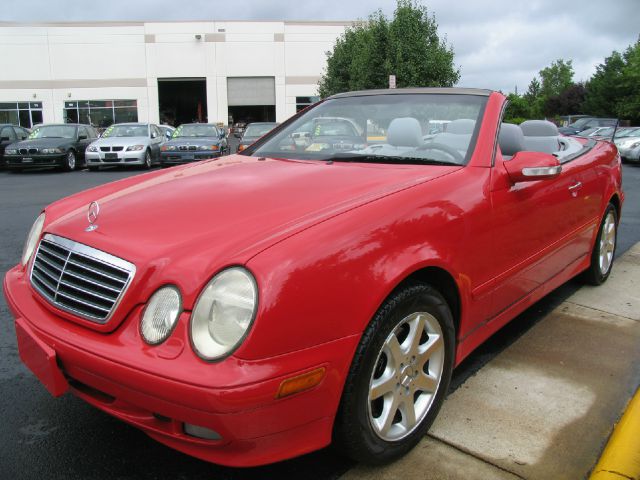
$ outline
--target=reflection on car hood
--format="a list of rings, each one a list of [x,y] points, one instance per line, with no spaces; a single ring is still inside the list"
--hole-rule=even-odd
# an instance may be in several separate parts
[[[193,264],[194,272],[211,268],[212,262],[242,262],[281,239],[321,221],[394,192],[438,177],[457,170],[461,167],[356,164],[267,159],[259,160],[255,157],[234,155],[126,179],[81,193],[55,203],[47,209],[48,218],[53,220],[46,231],[99,248],[140,265],[152,264],[159,261],[168,266],[177,261]],[[100,203],[99,228],[93,232],[86,232],[88,205],[92,200]]]
[[[144,144],[148,144],[150,140],[149,138],[145,136],[139,137],[111,137],[101,138],[92,143],[92,145],[97,146],[124,146]]]
[[[219,144],[221,140],[217,137],[179,137],[169,141],[164,145],[173,145],[177,146],[182,145],[197,145],[195,146],[204,145]]]

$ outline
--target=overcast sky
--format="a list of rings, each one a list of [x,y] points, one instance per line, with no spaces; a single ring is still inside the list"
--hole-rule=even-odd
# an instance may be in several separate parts
[[[640,32],[640,0],[578,1],[546,0],[491,0],[479,1],[432,0],[422,2],[436,17],[441,35],[445,35],[456,52],[455,63],[462,69],[459,86],[498,89],[511,93],[517,84],[518,92],[524,92],[533,76],[540,70],[558,58],[573,59],[576,81],[587,80],[595,70],[595,66],[614,50],[622,51],[637,39]],[[393,13],[396,0],[317,0],[313,1],[295,0],[181,0],[106,0],[88,1],[66,0],[29,0],[29,8],[17,8],[17,4],[0,12],[0,20],[21,22],[111,20],[349,20],[365,19],[374,9],[380,8],[390,17]]]

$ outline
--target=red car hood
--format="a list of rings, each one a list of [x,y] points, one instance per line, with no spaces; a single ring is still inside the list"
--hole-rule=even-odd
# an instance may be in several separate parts
[[[210,268],[220,268],[231,263],[244,263],[252,256],[280,240],[327,218],[394,192],[454,171],[460,167],[334,163],[265,159],[242,156],[230,156],[214,161],[207,161],[130,178],[80,193],[57,202],[47,209],[49,223],[46,231],[90,245],[134,263],[143,269],[150,264],[169,266],[188,261],[197,270],[203,269],[208,277],[213,273]],[[99,201],[100,209],[96,230],[86,233],[88,204],[92,201]]]

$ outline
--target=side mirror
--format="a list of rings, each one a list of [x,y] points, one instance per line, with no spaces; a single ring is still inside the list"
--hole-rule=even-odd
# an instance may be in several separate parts
[[[78,136],[78,140],[86,140],[88,138],[87,135],[82,134]]]
[[[503,164],[510,178],[513,183],[534,181],[558,177],[562,171],[562,167],[557,158],[550,154],[538,152],[524,152],[519,152],[510,160],[503,161]]]
[[[151,133],[151,138],[153,139],[157,137],[157,134],[154,132]]]
[[[172,136],[172,133],[169,131],[167,131],[165,135],[166,135],[167,140],[170,140]]]

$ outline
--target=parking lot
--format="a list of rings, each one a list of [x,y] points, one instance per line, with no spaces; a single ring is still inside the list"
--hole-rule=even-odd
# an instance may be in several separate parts
[[[338,478],[354,466],[329,448],[303,457],[266,467],[240,470],[219,467],[192,458],[165,447],[147,437],[141,432],[93,408],[69,394],[55,401],[20,361],[16,346],[12,318],[2,297],[0,304],[0,408],[3,420],[0,425],[0,478],[26,479],[31,478],[188,478],[245,479],[303,477],[308,480]],[[3,274],[19,260],[24,239],[33,220],[44,206],[55,200],[78,191],[132,175],[139,175],[139,170],[114,170],[96,172],[80,171],[69,173],[38,171],[15,174],[0,170],[0,269]],[[518,317],[470,356],[454,373],[451,392],[456,390],[515,341],[530,335],[534,326],[550,312],[581,287],[579,281],[572,281],[561,287]],[[619,256],[640,240],[640,166],[624,165],[624,186],[626,197],[619,234],[617,255]],[[517,409],[519,405],[504,405],[505,409]]]

